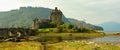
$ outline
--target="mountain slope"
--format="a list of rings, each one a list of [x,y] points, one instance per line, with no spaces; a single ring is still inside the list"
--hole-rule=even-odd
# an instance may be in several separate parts
[[[83,21],[81,21],[74,19],[68,18],[68,21],[79,28],[82,28],[80,27],[85,28],[97,30],[103,30],[103,28],[102,27],[90,24]]]
[[[19,9],[13,10],[4,12],[0,12],[0,28],[4,28],[17,27],[27,27],[25,28],[31,27],[31,25],[33,21],[32,20],[37,17],[40,18],[48,18],[50,15],[51,9],[47,8],[39,7],[22,7]],[[67,20],[63,14],[63,21],[66,22],[67,22]]]
[[[99,25],[103,27],[105,31],[120,31],[120,23],[114,22],[106,22]]]
[[[50,15],[51,9],[47,8],[39,7],[20,7],[20,9],[13,10],[4,12],[0,12],[0,28],[13,28],[17,27],[15,28],[19,27],[30,28],[32,24],[34,18],[35,20],[36,17],[41,18],[48,19]],[[83,21],[79,21],[75,19],[71,19],[69,18],[67,19],[63,14],[63,18],[62,16],[64,22],[69,22],[74,25],[78,27],[83,27],[80,25],[84,25],[85,28],[95,29],[99,30],[97,29],[102,30],[103,30],[101,27],[89,24],[88,24]]]

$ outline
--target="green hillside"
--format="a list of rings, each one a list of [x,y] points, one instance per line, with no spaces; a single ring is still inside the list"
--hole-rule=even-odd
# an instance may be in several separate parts
[[[19,9],[13,10],[4,12],[0,12],[0,28],[4,28],[17,27],[23,27],[27,28],[31,27],[32,21],[33,19],[37,17],[40,18],[48,18],[50,15],[51,9],[47,8],[39,7],[22,7]],[[65,18],[64,14],[63,17],[63,21],[66,22],[67,22],[67,18]]]
[[[19,7],[21,8],[9,11],[4,12],[0,12],[0,28],[16,28],[21,27],[26,28],[30,28],[32,24],[34,18],[35,20],[36,17],[41,18],[45,18],[43,19],[49,18],[50,14],[50,13],[52,9],[40,7]],[[103,30],[102,27],[96,26],[89,24],[84,23],[82,24],[78,24],[82,22],[75,19],[68,19],[70,18],[67,19],[63,14],[63,18],[62,16],[64,22],[69,22],[74,25],[77,26],[75,25],[80,25],[76,27],[79,27],[84,24],[84,25],[88,25],[84,27],[89,28]]]

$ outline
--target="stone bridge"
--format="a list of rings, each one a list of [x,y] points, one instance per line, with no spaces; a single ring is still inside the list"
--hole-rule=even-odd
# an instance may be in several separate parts
[[[0,28],[0,39],[3,38],[15,37],[20,36],[18,37],[30,36],[34,35],[35,31],[35,30],[30,29],[18,28]]]

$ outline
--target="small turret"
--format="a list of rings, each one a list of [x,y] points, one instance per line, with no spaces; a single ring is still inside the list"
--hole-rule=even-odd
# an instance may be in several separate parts
[[[32,29],[38,29],[39,27],[38,22],[39,24],[39,20],[40,19],[36,18],[33,20]]]

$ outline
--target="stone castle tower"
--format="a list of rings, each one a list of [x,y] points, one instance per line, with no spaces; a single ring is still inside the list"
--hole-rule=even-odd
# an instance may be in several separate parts
[[[48,27],[50,26],[50,23],[57,25],[63,24],[62,23],[62,14],[61,10],[58,10],[56,6],[55,9],[51,11],[51,16],[50,14],[49,19],[43,19],[35,18],[33,21],[32,25],[32,29],[36,29]]]
[[[62,24],[62,14],[61,10],[58,10],[56,6],[54,10],[52,10],[50,17],[50,21],[55,24],[59,24],[58,25]]]

